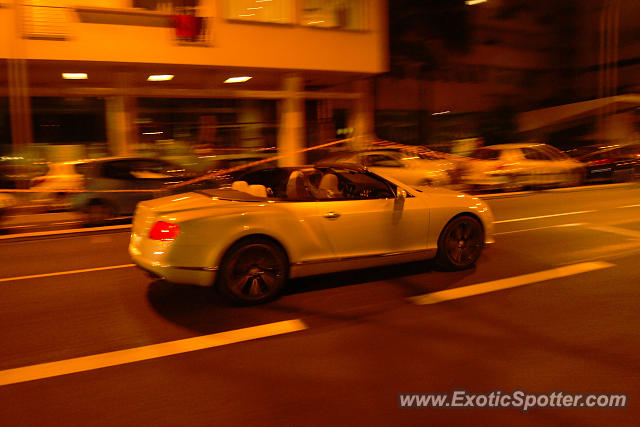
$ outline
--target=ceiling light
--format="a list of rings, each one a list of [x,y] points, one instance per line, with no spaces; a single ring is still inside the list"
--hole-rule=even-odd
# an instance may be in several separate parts
[[[146,79],[149,81],[168,81],[173,79],[174,77],[174,75],[164,74],[166,75],[148,75],[150,76]]]
[[[465,4],[470,6],[479,4],[487,2],[487,0],[466,0],[465,3]]]
[[[87,77],[89,76],[85,73],[62,73],[63,80],[64,79],[75,79],[80,80],[89,78]]]
[[[224,83],[238,83],[245,82],[251,79],[253,77],[249,76],[240,76],[238,77],[231,77],[225,80]]]

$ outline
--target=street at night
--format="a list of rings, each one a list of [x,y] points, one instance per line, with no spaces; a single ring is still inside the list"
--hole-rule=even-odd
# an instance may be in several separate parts
[[[640,45],[639,30],[640,0],[84,0],[0,1],[0,426],[432,426],[636,426],[640,417]]]
[[[486,249],[474,269],[456,272],[439,271],[428,261],[291,280],[285,294],[274,302],[252,307],[233,307],[206,288],[155,281],[133,265],[127,251],[129,229],[100,229],[42,236],[3,235],[0,241],[0,312],[2,355],[0,362],[0,419],[3,425],[228,425],[380,424],[409,425],[417,424],[632,425],[637,419],[640,394],[640,337],[637,333],[640,273],[640,187],[635,183],[482,196],[495,215],[496,243]],[[524,391],[528,393],[617,393],[629,396],[626,408],[533,408],[525,413],[517,408],[400,408],[399,393],[452,393],[455,389],[476,393]],[[458,293],[435,293],[458,288]]]

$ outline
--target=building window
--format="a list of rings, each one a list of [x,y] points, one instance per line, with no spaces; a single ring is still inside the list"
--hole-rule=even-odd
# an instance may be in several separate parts
[[[64,144],[93,143],[106,143],[105,115],[105,103],[104,99],[93,97],[82,98],[78,97],[32,97],[31,101],[33,134],[34,143]]]
[[[138,8],[172,14],[186,14],[195,15],[197,10],[199,1],[197,0],[133,0],[133,7]]]
[[[352,30],[363,30],[367,28],[365,24],[366,18],[364,0],[302,0],[302,25],[326,28],[334,28]]]
[[[224,11],[226,19],[272,23],[287,24],[291,24],[295,22],[295,0],[226,0]]]

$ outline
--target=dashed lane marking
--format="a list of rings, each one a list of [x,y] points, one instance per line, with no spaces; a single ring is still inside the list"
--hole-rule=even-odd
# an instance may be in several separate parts
[[[5,282],[23,280],[38,278],[57,276],[90,272],[117,269],[135,267],[135,264],[125,264],[121,265],[117,265],[91,268],[65,271],[32,275],[23,276],[19,276],[4,278],[0,278],[0,282]]]
[[[99,369],[190,352],[279,335],[295,332],[308,329],[307,325],[299,318],[283,321],[201,336],[111,352],[22,367],[0,371],[0,386],[25,382]]]
[[[561,224],[548,226],[523,229],[509,231],[501,232],[496,232],[492,234],[497,235],[501,235],[518,233],[525,232],[535,231],[544,229],[555,228],[572,227],[576,227],[585,225],[585,223],[570,223],[568,224]]]
[[[638,231],[607,225],[597,225],[593,224],[588,226],[588,228],[593,230],[610,233],[624,236],[636,239],[640,239],[640,232]]]
[[[424,305],[433,304],[506,289],[522,286],[544,281],[561,278],[582,273],[613,267],[614,264],[598,261],[596,262],[587,262],[569,265],[543,271],[506,278],[473,285],[440,291],[408,298],[409,301],[419,305]]]
[[[99,231],[103,231],[124,229],[129,229],[133,226],[130,224],[120,224],[122,225],[117,225],[97,227],[83,228],[73,229],[57,230],[37,232],[19,233],[0,236],[0,240],[5,240],[23,238],[34,237],[49,236],[73,234],[84,233],[89,233]]]
[[[597,212],[597,210],[584,210],[586,211],[581,211],[569,212],[554,214],[536,216],[511,219],[502,220],[498,221],[494,221],[494,224],[503,223],[515,222],[532,220],[546,218],[563,216],[574,215],[589,213]]]

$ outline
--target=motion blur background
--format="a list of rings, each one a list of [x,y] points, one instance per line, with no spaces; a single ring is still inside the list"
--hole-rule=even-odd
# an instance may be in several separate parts
[[[278,163],[287,165],[318,161],[337,149],[360,150],[379,139],[466,156],[479,146],[513,142],[543,142],[566,151],[588,146],[611,148],[635,143],[639,138],[640,116],[637,76],[640,69],[640,45],[636,24],[640,3],[620,0],[549,1],[497,0],[393,0],[193,0],[1,1],[0,10],[0,169],[3,188],[28,189],[43,183],[43,176],[81,175],[78,171],[51,164],[112,156],[158,157],[198,174],[266,157],[266,153],[286,155]],[[304,148],[350,137],[350,142],[334,149],[300,152]],[[64,182],[50,191],[81,188]],[[456,159],[458,169],[466,169],[465,160]]]
[[[0,349],[0,425],[245,425],[372,424],[393,424],[638,425],[640,235],[640,0],[0,0]],[[135,203],[167,193],[220,185],[231,167],[296,166],[325,159],[360,163],[372,171],[417,186],[444,186],[477,194],[493,211],[496,243],[485,251],[473,269],[445,273],[424,262],[295,279],[280,300],[249,308],[230,307],[209,290],[151,279],[133,266],[128,250]],[[450,392],[462,388],[475,393],[520,390],[533,393],[627,393],[627,408],[500,410],[398,409],[398,393]],[[212,342],[210,335],[244,336],[232,345],[158,356],[154,347],[193,338]],[[305,325],[303,330],[246,341],[246,329],[286,322]],[[93,365],[82,362],[123,350],[137,354],[149,345],[155,355],[120,364]],[[462,296],[426,306],[414,299],[443,291]],[[474,289],[495,289],[498,282],[502,290],[476,296]],[[70,368],[61,376],[57,362]],[[425,195],[447,192],[424,188]]]

